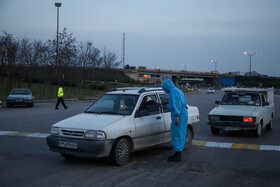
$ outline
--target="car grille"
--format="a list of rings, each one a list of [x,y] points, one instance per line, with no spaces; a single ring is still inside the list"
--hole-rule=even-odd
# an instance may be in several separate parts
[[[220,121],[241,121],[242,123],[243,119],[243,116],[220,116]]]
[[[84,132],[83,131],[79,131],[65,130],[61,130],[62,134],[65,136],[78,137],[76,138],[81,137],[85,136],[84,135]]]

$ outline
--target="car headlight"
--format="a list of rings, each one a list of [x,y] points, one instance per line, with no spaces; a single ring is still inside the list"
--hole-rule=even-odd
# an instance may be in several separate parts
[[[209,115],[209,120],[218,121],[220,120],[220,116],[214,115]]]
[[[59,133],[59,128],[57,127],[51,127],[51,133],[50,131],[51,135],[57,136],[61,133]]]
[[[104,140],[106,139],[106,135],[105,132],[101,131],[92,130],[88,131],[87,131],[84,136],[86,139],[91,139]]]

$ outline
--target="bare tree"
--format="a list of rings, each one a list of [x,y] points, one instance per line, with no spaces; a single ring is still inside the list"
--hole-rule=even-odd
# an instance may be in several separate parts
[[[27,43],[25,50],[27,50],[26,55],[27,62],[26,63],[29,68],[28,74],[27,72],[28,78],[29,88],[31,89],[32,84],[33,74],[35,74],[36,70],[39,66],[43,65],[45,60],[45,54],[47,50],[42,41],[40,40],[35,40],[32,42]]]
[[[108,50],[104,47],[103,46],[102,53],[102,57],[103,67],[106,68],[117,68],[120,64],[122,62],[116,62],[117,56],[116,58],[116,54]]]
[[[1,64],[2,66],[6,66],[6,73],[8,77],[7,91],[11,89],[12,80],[14,76],[15,70],[16,59],[16,55],[18,47],[18,44],[16,40],[14,39],[12,35],[5,32],[4,31],[4,36],[1,36],[0,41],[0,52]]]

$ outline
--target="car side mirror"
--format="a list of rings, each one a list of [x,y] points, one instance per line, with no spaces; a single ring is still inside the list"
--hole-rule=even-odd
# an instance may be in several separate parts
[[[149,111],[144,109],[140,110],[142,109],[138,109],[135,114],[136,119],[138,117],[146,116],[149,115]]]
[[[217,100],[216,102],[215,100],[215,104],[219,105],[220,103],[221,102]]]

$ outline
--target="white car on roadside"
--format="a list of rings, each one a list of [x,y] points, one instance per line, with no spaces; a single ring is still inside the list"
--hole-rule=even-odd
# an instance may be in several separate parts
[[[219,105],[213,109],[209,113],[209,119],[208,123],[211,127],[211,132],[214,134],[218,134],[222,130],[242,130],[253,131],[255,136],[260,136],[263,128],[270,130],[272,129],[272,121],[275,114],[274,97],[274,92],[273,88],[224,88],[225,93],[221,102],[217,101],[215,102]]]
[[[214,88],[211,87],[207,89],[207,94],[215,94],[215,92]]]
[[[131,87],[127,88],[121,88],[108,92],[96,101],[83,113],[66,119],[51,126],[51,135],[47,137],[47,143],[50,150],[58,153],[67,158],[77,156],[82,156],[98,158],[103,157],[110,157],[115,164],[122,165],[128,162],[131,152],[153,146],[171,142],[170,131],[170,124],[171,122],[170,111],[160,108],[158,104],[166,105],[170,96],[160,88],[140,88]],[[191,145],[193,137],[199,130],[200,115],[197,107],[193,106],[188,106],[188,113],[189,115],[187,128],[185,150]]]

